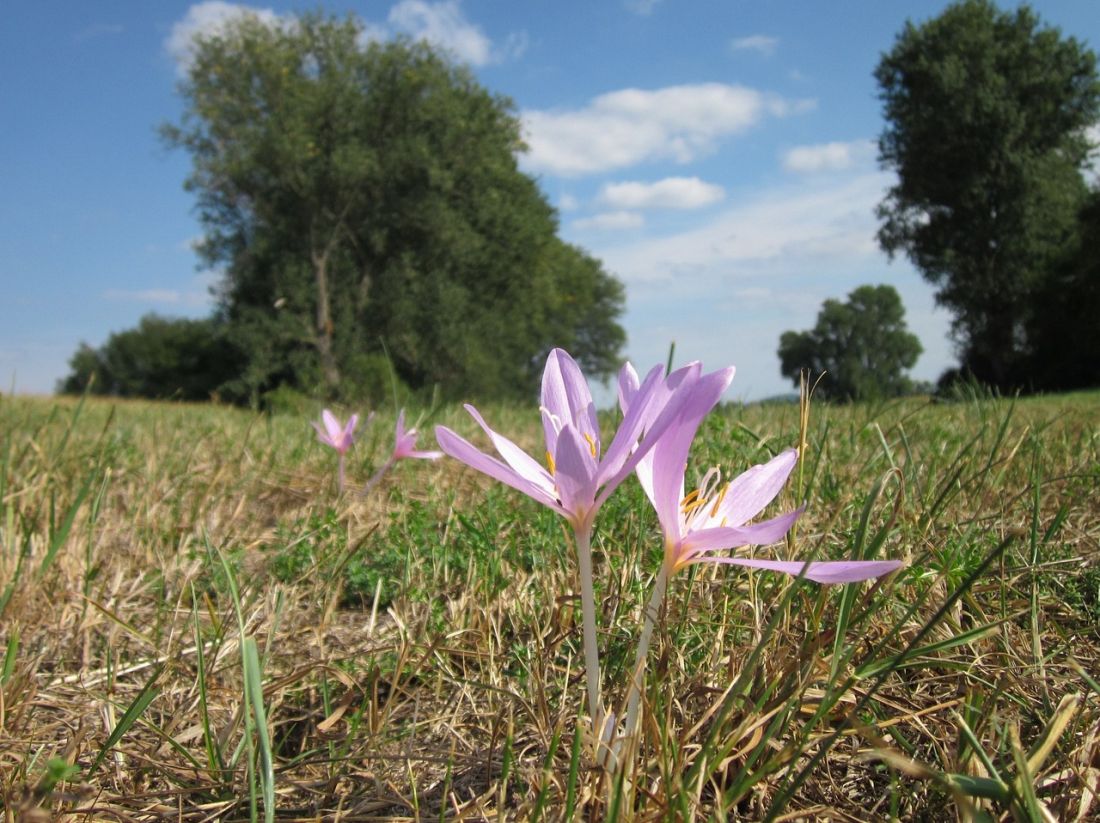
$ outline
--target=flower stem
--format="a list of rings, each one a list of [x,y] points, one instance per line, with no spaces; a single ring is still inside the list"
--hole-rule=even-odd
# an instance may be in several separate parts
[[[396,461],[392,457],[381,466],[367,482],[361,494],[365,498],[373,489],[385,474],[394,464]]]
[[[600,674],[595,615],[591,550],[591,528],[577,528],[575,532],[582,600],[583,634],[589,713],[592,720],[597,750],[603,734],[603,714],[600,702]]]
[[[645,611],[643,627],[639,639],[635,662],[628,690],[627,709],[624,730],[624,742],[628,743],[634,736],[641,693],[643,689],[646,660],[653,632],[667,588],[668,575],[666,567],[663,563],[655,581],[653,590]]]
[[[341,453],[338,460],[338,491],[342,494],[345,487],[345,455]]]

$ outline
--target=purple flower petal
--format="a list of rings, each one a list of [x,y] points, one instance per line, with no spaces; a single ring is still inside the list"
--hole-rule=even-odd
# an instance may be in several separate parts
[[[701,557],[689,562],[710,562],[756,568],[784,573],[793,576],[798,576],[806,569],[805,578],[821,584],[840,584],[858,582],[882,576],[901,568],[904,564],[897,560],[867,561],[822,561],[818,562],[762,560],[743,558],[709,557]]]
[[[330,410],[326,408],[322,412],[322,419],[328,436],[334,445],[342,433],[342,427],[338,420]]]
[[[620,370],[618,378],[618,400],[620,408],[625,414],[631,402],[638,391],[640,383],[638,375],[636,371],[630,362],[626,362]]]
[[[580,434],[592,437],[598,448],[600,438],[595,408],[588,385],[579,367],[570,355],[563,350],[555,348],[548,357],[542,380],[542,405],[558,423],[556,427],[544,418],[544,428],[548,450],[555,453],[558,431],[566,424],[572,424]]]
[[[662,385],[663,368],[659,365],[651,369],[644,380],[632,395],[632,401],[629,407],[624,407],[624,416],[600,464],[599,481],[602,486],[620,473],[624,479],[630,470],[623,472],[623,466],[629,457],[644,429],[653,402]],[[619,479],[611,488],[618,484]]]
[[[781,491],[798,460],[797,449],[787,449],[766,463],[754,466],[738,476],[729,484],[719,505],[700,512],[694,523],[696,528],[707,528],[723,522],[730,526],[740,526],[759,514]]]
[[[559,435],[555,457],[555,468],[554,479],[562,507],[572,513],[577,520],[582,520],[593,511],[596,488],[596,458],[592,455],[590,443],[571,425],[565,425]]]
[[[767,545],[781,540],[804,510],[800,508],[793,511],[759,523],[745,526],[709,528],[691,532],[684,538],[681,556],[681,563],[706,552],[748,545]]]
[[[554,496],[542,487],[526,479],[509,466],[494,458],[483,453],[460,436],[443,426],[436,426],[435,430],[437,441],[444,453],[489,476],[525,494],[567,518],[570,514],[561,505]]]
[[[489,427],[475,407],[466,403],[464,407],[487,434],[500,455],[509,466],[518,474],[526,480],[542,488],[553,497],[554,482],[549,472],[539,463],[531,457],[510,439],[496,432]]]

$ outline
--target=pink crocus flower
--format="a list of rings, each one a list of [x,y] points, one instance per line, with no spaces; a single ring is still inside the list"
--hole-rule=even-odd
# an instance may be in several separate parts
[[[564,350],[554,349],[549,355],[543,375],[540,408],[545,438],[545,465],[530,456],[512,441],[491,429],[474,406],[464,406],[492,442],[500,458],[489,456],[445,426],[436,426],[437,441],[446,454],[518,490],[566,518],[576,531],[589,532],[600,507],[656,442],[673,419],[684,397],[677,399],[664,398],[658,415],[651,406],[661,390],[662,367],[654,367],[637,389],[633,406],[623,419],[607,451],[603,451],[592,395],[578,365]],[[639,444],[644,426],[648,429]]]
[[[442,451],[424,451],[416,450],[417,430],[413,428],[406,430],[404,424],[405,412],[402,408],[397,418],[395,429],[395,444],[392,456],[392,460],[409,458],[435,460],[443,456]]]
[[[823,584],[853,583],[881,576],[899,569],[903,564],[896,560],[868,561],[786,561],[713,555],[716,551],[750,545],[768,545],[782,539],[803,511],[802,507],[757,523],[749,523],[779,494],[799,458],[797,450],[787,449],[766,463],[751,468],[723,486],[717,468],[706,473],[699,488],[685,495],[684,478],[690,447],[700,424],[733,380],[733,367],[694,380],[695,403],[684,407],[651,452],[638,462],[636,473],[657,514],[664,540],[664,557],[645,616],[632,679],[628,692],[625,733],[629,739],[635,726],[642,675],[651,634],[671,575],[691,564],[709,562],[757,568],[805,578]],[[633,369],[623,369],[619,384],[619,401],[625,413],[632,406],[639,387]]]
[[[443,456],[443,452],[437,451],[425,451],[416,449],[417,432],[415,428],[405,429],[405,412],[403,408],[398,415],[395,427],[394,447],[387,461],[378,469],[365,486],[362,495],[368,494],[380,480],[385,473],[399,460],[409,458],[414,459],[437,460]]]
[[[545,438],[545,466],[506,437],[492,430],[473,406],[465,407],[491,441],[500,458],[487,455],[445,426],[436,426],[437,441],[444,453],[518,490],[563,516],[572,526],[576,542],[581,590],[589,711],[600,738],[603,721],[599,698],[599,673],[591,560],[592,525],[599,508],[657,442],[682,408],[693,400],[689,391],[670,391],[664,386],[662,366],[657,366],[636,386],[632,402],[605,452],[602,446],[595,407],[586,381],[577,363],[564,350],[554,349],[548,356],[542,379],[540,410]],[[687,379],[677,388],[688,388]]]
[[[322,414],[323,427],[315,422],[310,423],[316,431],[320,442],[333,448],[339,454],[338,475],[338,490],[343,491],[345,483],[345,454],[354,442],[354,433],[359,421],[359,414],[352,414],[346,425],[342,425],[332,412],[328,409],[323,409]]]

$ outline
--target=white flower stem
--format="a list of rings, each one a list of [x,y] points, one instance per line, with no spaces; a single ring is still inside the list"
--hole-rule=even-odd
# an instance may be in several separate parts
[[[345,486],[345,455],[341,453],[338,460],[338,489],[339,493],[343,493]]]
[[[575,540],[577,550],[582,601],[583,633],[589,712],[592,720],[597,749],[603,733],[603,714],[600,702],[600,674],[596,627],[591,550],[591,529],[582,527],[575,530]]]
[[[624,742],[628,743],[634,737],[641,694],[643,689],[646,660],[653,632],[667,588],[668,575],[666,567],[663,563],[655,580],[651,596],[645,610],[643,627],[639,639],[635,662],[628,690],[627,709],[624,728]]]

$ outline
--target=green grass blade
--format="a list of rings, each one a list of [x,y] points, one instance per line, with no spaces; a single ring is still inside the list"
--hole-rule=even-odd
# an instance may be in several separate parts
[[[163,670],[163,666],[157,666],[136,697],[116,724],[88,770],[89,775],[94,774],[110,751],[141,716],[159,693],[158,681]]]
[[[251,637],[243,639],[242,647],[245,687],[248,694],[251,711],[255,721],[261,765],[260,776],[264,802],[264,818],[267,823],[273,823],[275,812],[274,779],[272,749],[267,724],[263,691],[263,675],[255,639]]]

